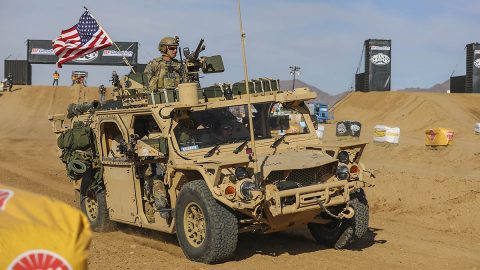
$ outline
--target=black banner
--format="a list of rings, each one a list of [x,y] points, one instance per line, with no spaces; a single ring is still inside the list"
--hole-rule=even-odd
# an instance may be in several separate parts
[[[65,65],[69,64],[86,65],[103,65],[126,66],[122,56],[125,56],[131,65],[137,64],[138,56],[138,42],[115,42],[118,46],[120,50],[119,50],[113,45],[109,47],[65,63]],[[27,61],[31,64],[54,64],[58,61],[58,57],[54,54],[51,40],[28,40],[27,49]]]
[[[480,44],[474,44],[473,47],[473,56],[472,75],[472,93],[480,93]]]
[[[339,121],[336,126],[336,136],[338,137],[349,136],[356,137],[360,137],[361,129],[361,123],[357,121],[350,121],[346,120],[348,121]]]
[[[366,53],[365,59],[366,65],[366,74],[368,74],[368,90],[375,91],[390,91],[391,77],[391,40],[382,40],[373,39],[365,41]]]

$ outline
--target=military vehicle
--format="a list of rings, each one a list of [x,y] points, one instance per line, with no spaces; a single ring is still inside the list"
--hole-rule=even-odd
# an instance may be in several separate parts
[[[120,88],[115,90],[116,98],[99,107],[97,102],[69,105],[68,113],[50,116],[62,158],[79,197],[80,207],[87,216],[94,230],[101,231],[111,229],[115,222],[176,234],[184,254],[191,260],[209,263],[225,261],[233,255],[237,245],[238,234],[247,232],[268,233],[281,231],[305,224],[319,244],[342,249],[363,237],[368,228],[369,210],[363,187],[370,185],[363,178],[368,174],[360,161],[366,143],[344,143],[340,145],[324,145],[318,139],[305,102],[315,98],[316,94],[307,88],[285,90],[279,89],[279,81],[267,78],[230,84],[219,84],[200,89],[195,72],[211,73],[223,71],[223,63],[220,56],[184,59],[186,73],[193,81],[181,83],[176,90],[149,91],[144,74],[131,74],[122,78]],[[249,132],[249,103],[252,112],[254,144]],[[251,93],[246,92],[247,83]]]

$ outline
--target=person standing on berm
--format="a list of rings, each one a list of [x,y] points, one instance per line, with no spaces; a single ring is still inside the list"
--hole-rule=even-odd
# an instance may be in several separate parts
[[[54,85],[58,86],[58,84],[59,76],[60,76],[58,72],[56,70],[53,74],[53,82],[52,86],[56,86]]]

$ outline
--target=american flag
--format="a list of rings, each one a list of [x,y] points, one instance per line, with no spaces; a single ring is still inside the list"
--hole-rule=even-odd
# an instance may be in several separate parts
[[[54,52],[58,57],[57,66],[61,69],[62,64],[66,62],[87,54],[94,52],[107,47],[113,44],[112,40],[92,16],[87,9],[82,15],[76,25],[68,29],[62,31],[60,36],[52,42]]]

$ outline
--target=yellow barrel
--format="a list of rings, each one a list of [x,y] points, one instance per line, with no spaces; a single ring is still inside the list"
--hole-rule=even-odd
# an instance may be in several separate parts
[[[428,146],[445,146],[450,145],[453,143],[454,131],[450,129],[444,128],[431,128],[433,129],[429,129],[425,130],[425,145]]]
[[[90,224],[85,216],[78,210],[62,202],[39,195],[6,186],[0,184],[0,269],[87,269],[87,253],[91,238]]]

